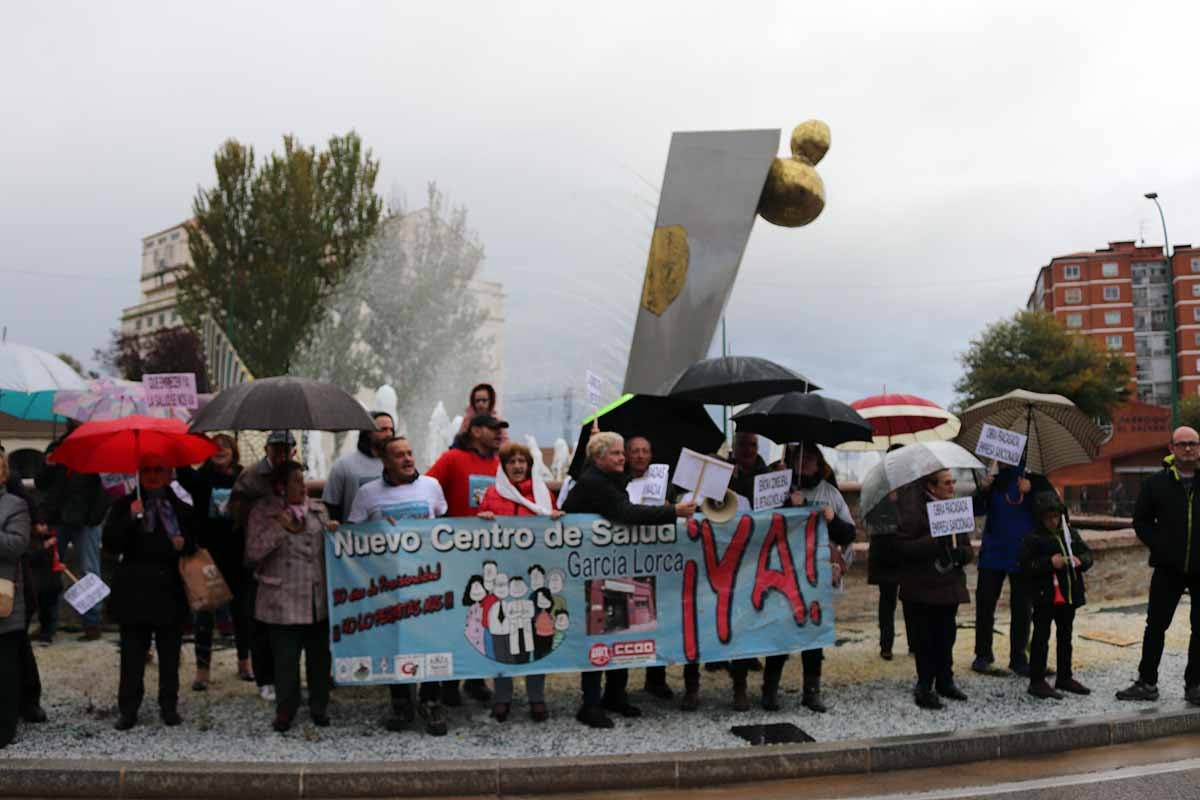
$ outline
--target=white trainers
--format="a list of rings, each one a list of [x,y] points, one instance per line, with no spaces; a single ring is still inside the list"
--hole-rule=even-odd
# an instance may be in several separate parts
[[[276,698],[275,686],[271,685],[265,685],[259,688],[260,697],[265,701],[274,702]]]

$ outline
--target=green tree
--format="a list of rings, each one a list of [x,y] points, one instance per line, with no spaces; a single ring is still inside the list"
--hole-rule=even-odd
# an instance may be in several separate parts
[[[202,317],[209,313],[221,326],[253,374],[263,377],[286,373],[296,352],[300,350],[326,315],[329,299],[353,262],[361,256],[380,219],[383,204],[374,191],[379,165],[355,132],[330,139],[326,150],[303,147],[293,135],[283,136],[283,150],[256,164],[254,150],[230,138],[215,154],[216,185],[199,191],[193,203],[194,218],[188,225],[188,243],[193,267],[178,278],[179,313],[193,330],[200,330]]]
[[[1192,395],[1180,399],[1178,408],[1179,414],[1178,425],[1191,427],[1200,431],[1200,397]]]
[[[960,359],[966,371],[955,387],[961,407],[1020,388],[1037,392],[1061,394],[1070,399],[1087,415],[1108,420],[1113,408],[1127,399],[1132,375],[1131,364],[1118,353],[1103,348],[1087,337],[1072,334],[1050,314],[1038,311],[1020,311],[1009,320],[1002,320],[988,326],[979,337],[973,339]]]
[[[131,334],[126,335],[114,330],[108,347],[94,350],[96,360],[123,379],[140,381],[145,374],[168,373],[195,373],[198,392],[208,392],[207,366],[199,336],[183,325],[143,335]]]
[[[388,216],[338,290],[329,314],[317,328],[309,344],[297,358],[296,372],[337,384],[349,390],[391,384],[399,395],[398,410],[417,452],[423,452],[426,424],[438,399],[445,400],[453,415],[472,384],[488,379],[486,353],[493,344],[479,333],[488,313],[467,286],[481,268],[485,253],[475,233],[469,228],[466,208],[449,205],[434,183],[427,187],[426,208],[407,213],[402,210]]]

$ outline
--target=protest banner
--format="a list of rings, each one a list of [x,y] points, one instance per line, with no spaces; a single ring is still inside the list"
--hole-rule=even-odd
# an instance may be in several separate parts
[[[768,472],[755,477],[754,488],[753,507],[755,511],[781,507],[786,503],[789,496],[793,472],[791,469]]]
[[[143,375],[142,379],[147,407],[152,408],[177,408],[194,409],[198,408],[195,373],[160,373]]]
[[[80,614],[84,614],[110,594],[110,589],[95,573],[87,573],[64,592],[62,597]]]
[[[975,521],[972,498],[967,497],[927,502],[927,508],[931,534],[934,538],[962,533],[970,533],[975,531]]]
[[[650,464],[643,478],[637,479],[640,498],[637,502],[648,505],[663,504],[666,499],[669,477],[669,464]],[[631,481],[631,485],[635,482]]]
[[[469,518],[383,521],[344,526],[325,538],[334,678],[338,684],[402,683],[454,678],[489,677],[747,658],[830,646],[834,640],[830,557],[824,521],[806,508],[745,514],[721,525],[700,519],[658,525],[626,527],[590,514],[567,515],[559,519],[502,517],[492,521]]]
[[[982,430],[974,452],[979,456],[1012,465],[1019,465],[1026,445],[1027,437],[1016,432],[985,423]]]

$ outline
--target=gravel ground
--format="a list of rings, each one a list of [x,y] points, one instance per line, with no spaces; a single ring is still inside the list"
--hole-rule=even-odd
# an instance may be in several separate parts
[[[254,685],[237,681],[235,653],[228,648],[214,653],[214,680],[207,692],[190,692],[193,663],[190,644],[184,647],[180,711],[185,724],[169,729],[157,719],[155,668],[147,669],[147,696],[137,728],[123,733],[114,731],[118,655],[113,633],[102,641],[81,643],[64,633],[52,647],[35,649],[44,685],[43,703],[51,720],[41,725],[22,724],[5,758],[121,758],[137,760],[207,760],[223,762],[288,762],[598,755],[750,746],[728,730],[733,725],[791,722],[819,741],[944,731],[1126,711],[1155,706],[1181,708],[1189,610],[1185,596],[1169,632],[1160,677],[1160,703],[1121,703],[1112,694],[1135,677],[1145,616],[1137,600],[1083,609],[1075,624],[1075,673],[1094,693],[1090,696],[1043,702],[1028,696],[1023,678],[981,676],[970,671],[974,636],[970,627],[960,627],[955,659],[960,685],[971,697],[968,703],[948,703],[944,711],[920,711],[911,701],[914,667],[899,636],[894,662],[881,661],[872,620],[856,620],[839,625],[840,645],[826,651],[822,693],[831,712],[817,715],[799,706],[800,660],[793,657],[784,676],[783,711],[734,713],[730,708],[730,681],[727,673],[702,672],[702,709],[690,715],[679,711],[676,704],[633,692],[645,715],[636,721],[617,718],[615,730],[594,732],[573,721],[579,695],[577,675],[551,675],[546,689],[552,719],[540,725],[528,720],[520,680],[510,721],[500,724],[489,717],[487,708],[469,700],[450,712],[450,734],[439,739],[424,735],[416,725],[411,732],[389,733],[380,726],[387,707],[387,690],[380,688],[341,688],[333,692],[330,728],[314,728],[302,710],[292,731],[280,736],[270,729],[273,707],[259,698]],[[1136,640],[1124,647],[1083,639],[1089,631]],[[669,682],[681,694],[683,681],[679,668],[671,668]],[[1005,638],[997,634],[994,649],[998,655],[1008,651]],[[643,678],[640,669],[631,674],[630,687],[640,689]],[[969,607],[960,610],[960,626],[974,618]],[[758,675],[751,673],[751,695],[756,704]]]

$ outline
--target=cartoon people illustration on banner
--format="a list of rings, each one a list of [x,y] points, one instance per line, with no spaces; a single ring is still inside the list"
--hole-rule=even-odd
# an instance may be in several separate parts
[[[462,605],[466,613],[464,636],[474,649],[492,660],[503,663],[528,663],[546,657],[563,642],[570,624],[566,598],[563,592],[565,573],[560,569],[547,570],[537,563],[526,570],[527,575],[508,575],[499,571],[495,562],[490,560],[483,563],[481,573],[470,577],[464,590]]]

